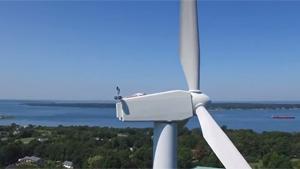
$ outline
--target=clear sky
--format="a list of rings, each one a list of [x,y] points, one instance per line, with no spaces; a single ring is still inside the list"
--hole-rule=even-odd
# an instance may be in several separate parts
[[[0,1],[0,99],[38,99],[111,100],[115,94],[115,86],[120,85],[122,95],[143,91],[149,93],[175,89],[186,89],[187,87],[180,64],[178,52],[179,17],[179,1],[135,1],[63,2],[6,2]],[[212,100],[300,100],[300,1],[277,2],[271,1],[202,1],[198,4],[200,28],[201,66],[201,89],[210,96]]]

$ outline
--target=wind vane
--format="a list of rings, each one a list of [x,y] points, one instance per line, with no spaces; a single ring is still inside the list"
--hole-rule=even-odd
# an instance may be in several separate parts
[[[115,100],[121,100],[122,98],[122,96],[120,96],[120,89],[117,85],[116,89],[117,91],[117,96],[114,97]]]

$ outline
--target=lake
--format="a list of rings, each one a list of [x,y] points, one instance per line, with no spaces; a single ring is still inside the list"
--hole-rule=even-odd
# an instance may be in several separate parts
[[[140,128],[153,126],[152,122],[120,122],[115,116],[115,108],[91,108],[69,107],[39,106],[30,106],[21,101],[0,101],[0,115],[12,115],[15,117],[11,119],[0,119],[0,125],[10,125],[12,122],[20,125],[28,125],[28,124],[49,126],[68,125],[79,125],[115,127],[121,128],[126,127],[136,127]],[[251,129],[258,132],[267,131],[277,131],[296,132],[300,132],[300,109],[292,109],[290,110],[228,110],[210,111],[212,115],[219,124],[220,125],[225,125],[231,129]],[[199,124],[197,118],[193,116],[186,125],[190,128],[198,128]],[[272,119],[272,115],[288,115],[295,116],[295,119]]]

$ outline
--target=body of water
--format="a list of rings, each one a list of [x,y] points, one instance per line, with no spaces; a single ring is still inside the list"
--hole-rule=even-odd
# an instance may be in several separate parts
[[[79,125],[115,127],[121,128],[126,127],[151,127],[154,125],[150,122],[120,122],[115,116],[115,108],[91,108],[69,107],[34,106],[30,106],[21,101],[0,101],[0,115],[11,115],[15,118],[7,119],[0,119],[0,125],[10,125],[12,122],[20,125],[28,125],[28,124],[49,126],[68,125]],[[267,131],[277,131],[300,132],[300,109],[294,109],[292,110],[228,110],[210,111],[212,115],[219,124],[220,125],[225,125],[229,128],[234,129],[251,129],[258,132]],[[199,128],[199,123],[196,117],[192,117],[187,124],[188,128]],[[272,115],[286,115],[295,116],[295,119],[272,119]]]

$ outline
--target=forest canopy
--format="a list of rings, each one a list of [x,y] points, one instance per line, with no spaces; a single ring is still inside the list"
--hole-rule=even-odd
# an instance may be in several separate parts
[[[126,128],[122,129],[102,127],[75,126],[67,127],[62,126],[52,127],[35,126],[31,125],[24,127],[13,124],[10,126],[0,126],[0,165],[2,169],[10,165],[19,168],[28,168],[28,164],[20,165],[16,166],[18,159],[27,156],[35,156],[44,160],[43,165],[35,166],[35,164],[30,164],[29,168],[62,168],[62,163],[67,160],[73,162],[75,168],[152,168],[152,129],[144,129]],[[300,168],[300,133],[269,132],[257,133],[251,130],[230,130],[223,126],[223,129],[231,139],[253,168]],[[179,127],[178,148],[178,168],[191,168],[199,166],[223,167],[203,138],[200,129],[194,129],[190,130],[184,127]]]

